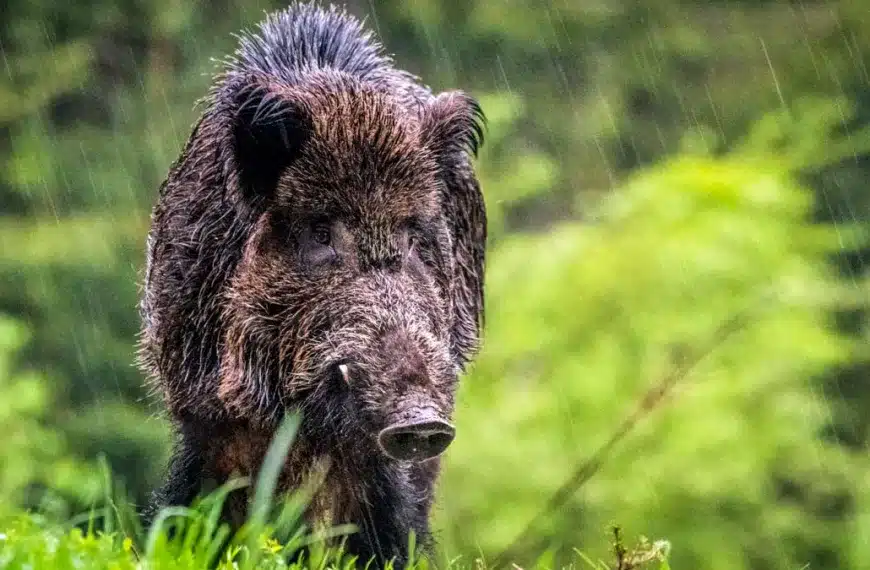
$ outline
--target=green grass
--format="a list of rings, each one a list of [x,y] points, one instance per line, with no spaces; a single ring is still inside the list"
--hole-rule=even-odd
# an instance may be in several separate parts
[[[226,527],[212,524],[206,513],[200,512],[196,515],[189,511],[182,517],[183,523],[174,525],[177,532],[170,540],[164,531],[159,532],[156,539],[142,546],[120,529],[113,532],[89,530],[49,522],[37,515],[23,514],[4,522],[4,530],[0,534],[0,569],[113,570],[138,570],[153,569],[202,570],[209,568],[224,570],[261,570],[284,569],[315,570],[349,569],[360,567],[353,558],[343,555],[339,547],[326,547],[319,537],[311,535],[284,543],[264,532],[257,535],[253,544],[227,537]],[[642,542],[638,548],[615,556],[611,562],[593,561],[578,550],[575,560],[562,567],[579,570],[669,570],[665,550],[661,545]],[[484,570],[491,568],[483,559],[460,559],[449,562],[445,567],[451,570],[473,569]],[[409,564],[408,569],[427,570],[436,567],[426,559],[419,559]],[[536,569],[554,568],[545,552],[532,567]],[[306,556],[293,560],[293,555],[306,541],[310,547]],[[507,568],[518,569],[519,565],[511,564]]]
[[[219,519],[220,510],[229,492],[248,484],[244,481],[233,481],[188,507],[170,507],[160,512],[149,529],[143,529],[138,516],[127,501],[117,498],[124,493],[113,485],[106,467],[105,506],[91,509],[85,516],[62,523],[38,513],[22,512],[0,519],[0,569],[19,570],[169,570],[271,570],[276,569],[321,570],[348,570],[370,566],[342,552],[341,537],[355,531],[351,526],[313,532],[302,523],[302,514],[315,484],[277,500],[275,492],[277,477],[296,432],[299,420],[290,416],[276,434],[255,487],[249,518],[235,533]],[[613,562],[595,561],[575,550],[575,559],[561,567],[594,570],[669,570],[666,543],[651,543],[642,539],[634,549],[625,548],[619,528],[613,530]],[[442,566],[451,570],[471,569],[482,570],[495,567],[479,558],[457,558]],[[412,555],[407,566],[410,570],[434,570],[437,566],[427,559]],[[554,567],[551,554],[544,551],[532,567],[541,570]],[[517,564],[507,564],[507,568],[520,569]],[[408,552],[416,552],[412,541]]]

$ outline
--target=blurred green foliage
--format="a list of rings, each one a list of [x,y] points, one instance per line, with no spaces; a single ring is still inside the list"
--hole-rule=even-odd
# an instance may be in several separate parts
[[[12,365],[15,354],[28,339],[26,327],[4,316],[0,321],[0,433],[4,434],[0,452],[0,517],[8,516],[20,505],[28,504],[37,505],[60,516],[70,516],[65,509],[70,499],[83,503],[94,501],[99,489],[96,470],[71,455],[66,438],[47,422],[52,403],[50,381],[35,371],[14,371]]]
[[[447,455],[436,517],[445,556],[491,556],[507,546],[577,465],[607,439],[639,398],[679,366],[682,358],[706,347],[723,321],[746,312],[744,326],[712,351],[649,418],[632,432],[564,507],[549,514],[517,556],[531,561],[539,553],[537,540],[558,552],[577,547],[593,554],[609,521],[672,540],[674,568],[863,568],[870,559],[869,416],[868,242],[870,155],[870,16],[864,0],[804,1],[562,0],[349,0],[349,10],[367,18],[399,62],[438,89],[465,88],[480,98],[491,125],[478,167],[486,195],[491,232],[484,352],[461,387],[458,439]],[[149,212],[158,187],[187,136],[217,59],[234,47],[233,32],[252,25],[281,1],[98,0],[87,5],[11,0],[0,23],[0,314],[0,403],[0,512],[18,505],[51,507],[58,513],[86,507],[94,496],[93,460],[102,453],[140,502],[159,476],[167,448],[167,429],[135,366],[136,305]]]
[[[851,531],[870,506],[856,497],[865,495],[870,458],[819,437],[830,421],[831,408],[816,379],[822,372],[860,357],[861,343],[832,327],[830,310],[866,304],[866,292],[842,281],[827,261],[846,237],[866,243],[865,228],[813,223],[813,193],[797,181],[792,169],[839,145],[822,122],[799,122],[806,131],[787,140],[793,122],[778,114],[763,119],[736,150],[720,156],[687,153],[636,173],[598,205],[592,222],[565,222],[537,236],[513,235],[492,250],[488,272],[488,322],[484,351],[462,388],[457,422],[462,431],[450,453],[439,511],[446,544],[457,552],[496,552],[510,542],[586,456],[607,440],[635,404],[677,372],[695,354],[710,350],[672,394],[564,508],[554,510],[536,534],[563,548],[592,549],[589,532],[616,520],[630,528],[653,529],[677,545],[672,559],[677,567],[722,569],[743,568],[749,560],[766,568],[794,568],[809,560],[824,560],[826,567],[858,567],[866,555],[850,560],[850,552],[866,543]],[[741,328],[725,339],[716,339],[719,329],[737,316]],[[785,145],[771,150],[771,139]]]

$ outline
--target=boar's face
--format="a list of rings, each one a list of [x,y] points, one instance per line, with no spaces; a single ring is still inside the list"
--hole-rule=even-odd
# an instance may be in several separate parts
[[[315,446],[367,449],[400,460],[424,460],[440,454],[454,438],[450,422],[461,358],[454,331],[456,315],[471,312],[455,306],[458,301],[452,228],[445,202],[444,155],[466,152],[479,141],[479,110],[473,101],[462,94],[444,94],[418,113],[397,105],[387,96],[339,74],[325,74],[309,86],[289,88],[251,80],[247,89],[240,90],[235,142],[245,199],[260,212],[227,293],[219,395],[231,414],[254,421],[270,421],[283,409],[297,407],[303,412],[303,428]]]

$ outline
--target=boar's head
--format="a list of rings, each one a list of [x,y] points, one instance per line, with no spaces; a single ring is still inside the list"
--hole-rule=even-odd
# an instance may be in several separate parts
[[[413,109],[379,89],[333,70],[313,74],[304,85],[287,86],[256,75],[240,78],[234,93],[233,147],[243,200],[253,213],[251,228],[242,245],[239,260],[223,292],[221,317],[224,329],[221,344],[217,396],[233,418],[272,423],[285,408],[300,408],[309,444],[329,449],[384,454],[392,459],[420,461],[440,455],[455,436],[451,422],[457,378],[476,348],[481,318],[485,217],[477,183],[467,163],[481,141],[482,113],[474,100],[459,92],[444,93]]]

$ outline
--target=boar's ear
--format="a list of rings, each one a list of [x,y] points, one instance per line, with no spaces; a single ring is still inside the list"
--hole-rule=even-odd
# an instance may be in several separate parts
[[[425,145],[435,154],[444,184],[442,197],[445,214],[451,234],[454,260],[452,295],[453,315],[451,330],[452,352],[458,364],[463,367],[476,354],[484,315],[484,276],[487,233],[487,218],[483,196],[468,154],[476,154],[481,144],[485,120],[479,104],[463,93],[449,92],[438,96],[428,109],[422,123]]]
[[[235,95],[236,113],[234,124],[234,140],[236,156],[240,170],[242,184],[246,193],[259,196],[271,195],[283,170],[297,157],[313,131],[311,114],[302,96],[284,88],[277,88],[257,82],[250,82],[239,89]]]
[[[479,149],[482,145],[485,123],[485,117],[477,101],[465,93],[457,91],[450,91],[438,95],[425,111],[421,127],[424,144],[433,152],[441,167],[450,165],[460,153],[468,153],[476,157]]]

